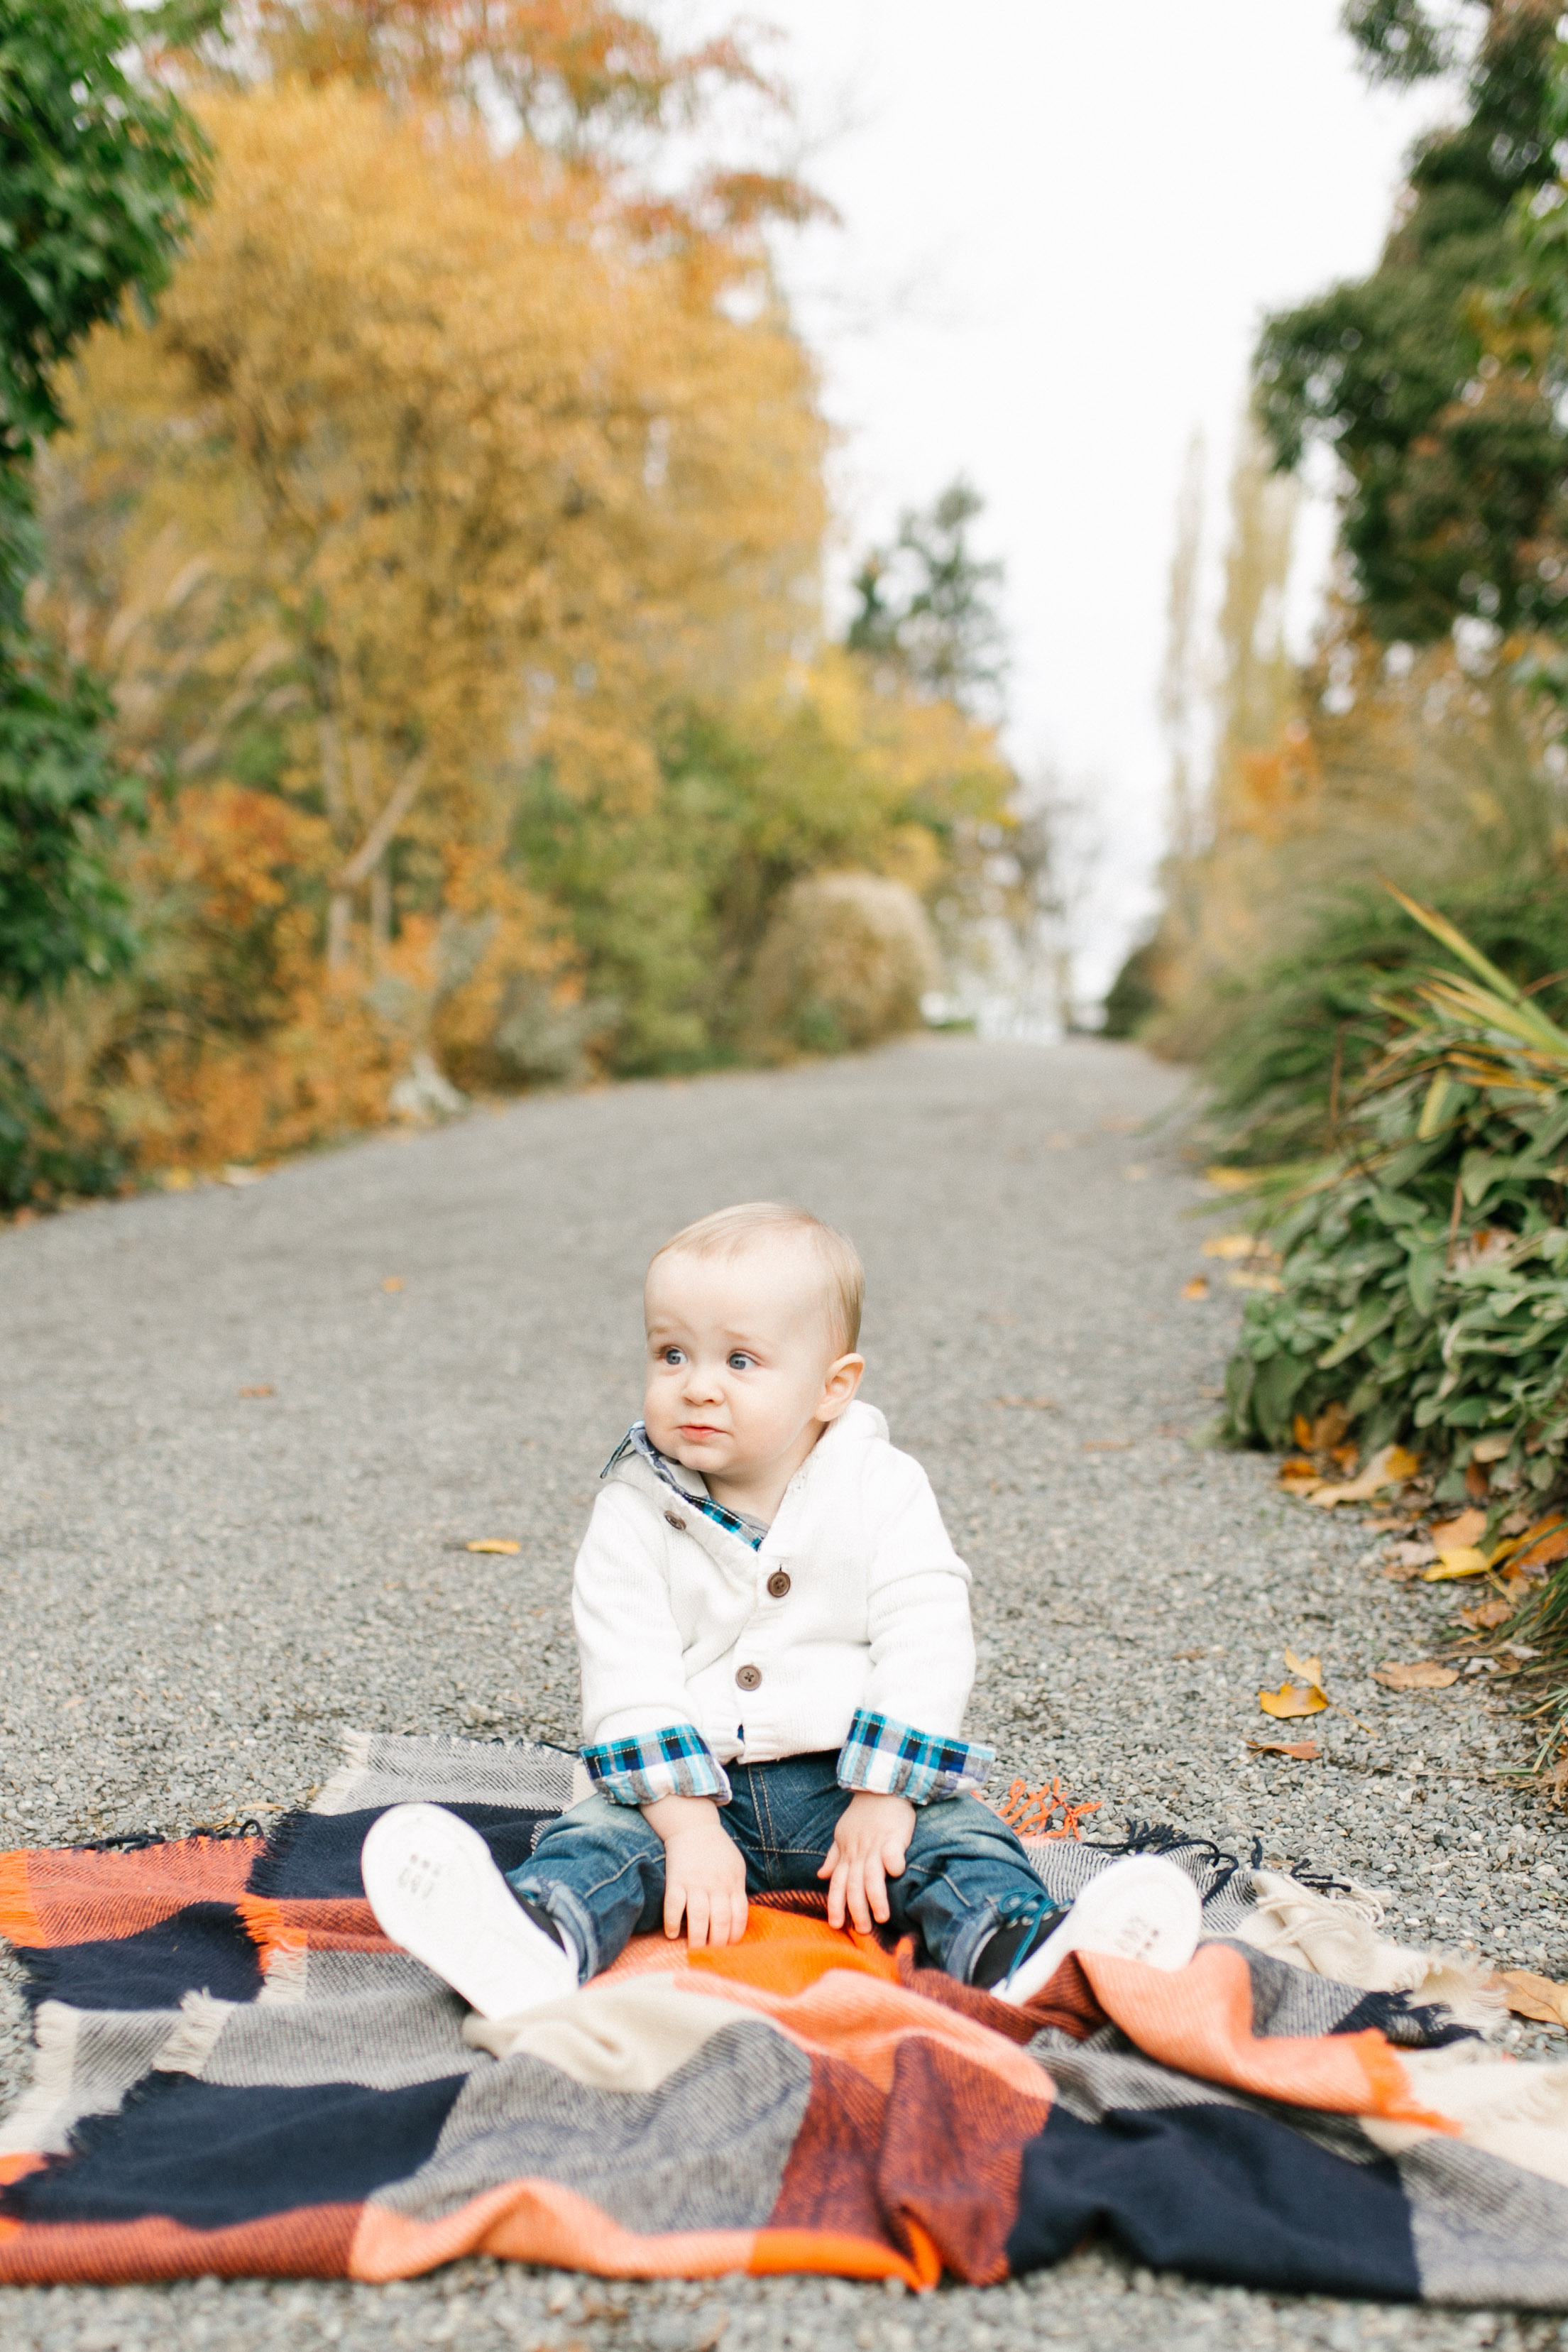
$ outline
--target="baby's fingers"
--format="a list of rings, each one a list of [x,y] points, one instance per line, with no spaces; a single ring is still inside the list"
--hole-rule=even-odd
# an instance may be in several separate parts
[[[832,1873],[828,1893],[828,1914],[830,1925],[837,1930],[844,1926],[846,1888],[850,1869],[849,1862],[841,1856],[835,1860],[836,1847],[829,1858]],[[829,1865],[825,1864],[823,1869],[824,1874]]]
[[[674,1939],[678,1937],[686,1904],[685,1889],[680,1881],[672,1874],[667,1874],[664,1904],[664,1929],[667,1937]]]
[[[841,1866],[843,1859],[836,1838],[828,1851],[823,1863],[820,1867],[817,1874],[820,1878],[831,1876]]]

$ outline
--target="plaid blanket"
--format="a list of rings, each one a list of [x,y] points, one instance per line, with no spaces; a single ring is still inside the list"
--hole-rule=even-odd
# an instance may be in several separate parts
[[[511,1868],[570,1794],[571,1759],[528,1746],[362,1737],[315,1805],[262,1835],[0,1855],[0,1927],[26,1963],[37,2004],[34,2084],[0,2126],[0,2281],[125,2281],[239,2273],[395,2279],[476,2252],[627,2277],[814,2270],[866,2278],[991,2283],[1054,2262],[1099,2230],[1149,2266],[1265,2288],[1456,2303],[1568,2306],[1568,2067],[1512,2064],[1464,2025],[1473,1989],[1378,1942],[1364,1911],[1241,1867],[1209,1845],[1166,1842],[1204,1895],[1207,1940],[1175,1976],[1094,1955],[1069,1961],[1030,2011],[1013,2011],[870,1938],[831,1931],[814,1896],[757,1905],[744,1942],[716,1953],[643,1937],[593,1986],[512,2024],[485,2023],[380,1934],[361,1894],[357,1855],[376,1811],[415,1794],[452,1804]],[[1061,1839],[1031,1849],[1051,1891],[1069,1895],[1117,1849]],[[1351,1983],[1312,1966],[1313,1937],[1364,1980]]]

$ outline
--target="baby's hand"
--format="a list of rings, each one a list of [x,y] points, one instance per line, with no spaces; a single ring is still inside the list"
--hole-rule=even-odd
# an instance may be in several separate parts
[[[724,1828],[713,1800],[674,1796],[643,1807],[644,1817],[665,1844],[665,1880],[664,1930],[672,1940],[679,1936],[684,1913],[691,1948],[738,1942],[745,1933],[747,1912],[745,1864],[739,1850]]]
[[[915,1827],[915,1809],[905,1798],[862,1791],[853,1794],[838,1822],[834,1840],[817,1875],[831,1879],[828,1893],[829,1919],[835,1928],[843,1927],[846,1908],[856,1929],[869,1934],[873,1917],[884,1924],[890,1916],[885,1880],[903,1874],[906,1850]]]

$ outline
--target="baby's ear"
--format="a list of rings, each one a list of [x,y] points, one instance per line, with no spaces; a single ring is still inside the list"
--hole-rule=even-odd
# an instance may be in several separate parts
[[[837,1418],[853,1399],[865,1368],[863,1356],[852,1352],[839,1358],[828,1369],[818,1418],[828,1421]]]

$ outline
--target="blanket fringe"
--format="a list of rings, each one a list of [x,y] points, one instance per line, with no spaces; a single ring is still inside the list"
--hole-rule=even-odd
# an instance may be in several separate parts
[[[20,2098],[0,2123],[0,2159],[15,2155],[64,2154],[68,2147],[68,2128],[57,2119],[74,2113],[73,2093],[77,2043],[83,2011],[56,2000],[45,2000],[38,2005],[33,2022],[35,2046],[31,2081]]]
[[[154,2072],[184,2074],[199,2077],[204,2072],[227,2021],[238,2004],[203,1991],[190,1991],[182,2000],[179,2021],[158,2052],[153,2063]]]
[[[1452,1951],[1422,1951],[1379,1936],[1385,1915],[1382,1902],[1367,1890],[1352,1887],[1342,1893],[1327,1894],[1284,1874],[1253,1871],[1255,1903],[1233,1931],[1237,1938],[1278,1959],[1368,1990],[1416,1995],[1425,2003],[1441,2003],[1458,2022],[1483,2035],[1500,2031],[1507,2016],[1505,1995],[1489,1988],[1490,1964]]]
[[[323,1785],[310,1803],[310,1811],[329,1813],[347,1808],[344,1801],[352,1792],[354,1782],[370,1769],[370,1749],[373,1735],[368,1730],[348,1727],[342,1732],[342,1761]]]

